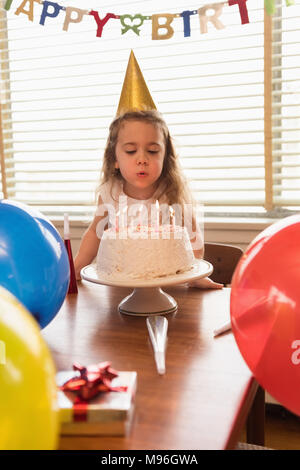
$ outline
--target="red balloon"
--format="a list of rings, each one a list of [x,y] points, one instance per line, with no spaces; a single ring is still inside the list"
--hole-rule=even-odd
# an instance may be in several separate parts
[[[231,301],[231,317],[232,329],[241,354],[258,382],[267,391],[279,402],[295,414],[300,415],[300,215],[288,217],[273,224],[257,236],[249,246],[240,261],[236,269],[232,280]]]

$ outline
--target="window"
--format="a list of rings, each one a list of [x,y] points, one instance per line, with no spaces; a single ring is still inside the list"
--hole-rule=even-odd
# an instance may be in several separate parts
[[[272,93],[273,115],[273,147],[272,151],[273,175],[273,198],[274,206],[299,208],[300,192],[300,69],[299,60],[300,54],[299,27],[300,5],[294,7],[293,11],[287,8],[283,8],[278,0],[276,13],[273,19],[273,65],[272,70],[273,88]]]
[[[46,17],[44,26],[39,24],[43,5],[34,2],[34,17],[32,22],[25,13],[15,14],[22,0],[15,0],[8,11],[1,7],[1,120],[2,142],[0,147],[2,192],[4,196],[33,205],[52,218],[58,218],[66,211],[75,218],[89,219],[95,207],[94,191],[98,183],[108,127],[115,114],[131,47],[135,54],[157,107],[164,116],[177,145],[182,165],[197,199],[205,204],[207,214],[272,214],[279,209],[298,210],[300,203],[300,180],[299,135],[300,105],[299,28],[300,6],[298,0],[294,6],[286,7],[279,3],[274,18],[264,14],[263,0],[248,0],[249,24],[242,25],[238,6],[224,5],[219,19],[225,27],[218,29],[209,21],[207,33],[201,33],[198,13],[190,17],[191,36],[183,37],[183,18],[173,18],[174,36],[165,40],[151,40],[151,20],[145,20],[138,35],[132,30],[121,35],[120,19],[111,19],[104,27],[102,37],[96,37],[96,22],[92,15],[85,15],[80,23],[70,23],[67,31],[63,30],[65,12],[61,10],[56,18]],[[75,1],[58,1],[59,5],[99,11],[101,18],[108,11],[119,15],[130,14],[180,13],[184,10],[195,10],[208,4],[204,2],[165,1],[163,7],[159,1],[114,1],[103,3],[95,0]]]

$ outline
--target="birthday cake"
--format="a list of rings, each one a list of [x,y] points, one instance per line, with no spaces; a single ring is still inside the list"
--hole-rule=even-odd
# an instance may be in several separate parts
[[[97,256],[97,270],[99,275],[104,276],[111,280],[148,279],[178,274],[191,269],[195,260],[190,240],[186,228],[184,227],[169,225],[162,225],[158,227],[137,225],[139,226],[118,229],[110,228],[104,231],[100,244]]]

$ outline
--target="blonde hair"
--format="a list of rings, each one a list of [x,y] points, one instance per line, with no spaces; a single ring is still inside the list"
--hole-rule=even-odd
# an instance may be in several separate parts
[[[161,174],[157,182],[157,187],[161,190],[157,198],[164,196],[168,204],[183,204],[192,202],[192,197],[184,177],[167,125],[159,113],[153,110],[141,111],[137,110],[124,113],[114,119],[109,128],[109,133],[104,154],[100,186],[107,182],[112,182],[112,186],[115,181],[123,181],[120,171],[115,168],[116,157],[115,152],[119,131],[124,122],[129,121],[142,121],[151,124],[162,131],[165,143],[165,153],[163,167]],[[97,187],[98,194],[100,187]]]

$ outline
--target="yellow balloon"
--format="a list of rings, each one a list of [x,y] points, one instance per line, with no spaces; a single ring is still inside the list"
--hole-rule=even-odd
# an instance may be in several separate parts
[[[53,361],[47,346],[41,334],[39,326],[31,315],[20,302],[4,288],[0,287],[0,449],[11,450],[27,450],[48,449],[52,450],[57,447],[59,427],[55,375],[55,369]]]

